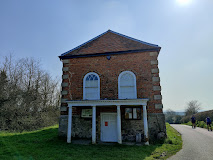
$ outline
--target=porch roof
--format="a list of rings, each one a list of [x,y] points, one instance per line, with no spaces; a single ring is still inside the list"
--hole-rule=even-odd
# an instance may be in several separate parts
[[[148,100],[150,99],[146,98],[143,98],[145,99],[127,99],[111,100],[89,100],[73,101],[65,101],[68,103],[68,107],[75,106],[109,106],[116,105],[114,106],[121,105],[119,106],[124,105],[147,105]]]

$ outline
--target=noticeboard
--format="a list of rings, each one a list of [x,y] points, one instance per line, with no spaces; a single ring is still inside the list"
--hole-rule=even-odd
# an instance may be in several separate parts
[[[81,116],[81,117],[86,118],[92,118],[92,109],[82,109]]]

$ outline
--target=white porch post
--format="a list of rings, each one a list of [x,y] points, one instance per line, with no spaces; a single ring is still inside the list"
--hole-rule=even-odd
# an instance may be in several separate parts
[[[117,105],[117,128],[118,142],[120,144],[122,144],[122,140],[121,131],[121,120],[120,109],[120,105]]]
[[[96,106],[93,106],[92,109],[93,113],[92,114],[92,144],[95,144],[96,142]]]
[[[71,136],[72,122],[72,105],[70,104],[68,104],[69,109],[68,120],[68,124],[67,137],[67,143],[71,143]]]
[[[145,142],[146,140],[145,145],[149,145],[148,129],[147,113],[146,105],[143,105],[143,116],[144,126],[144,130]]]

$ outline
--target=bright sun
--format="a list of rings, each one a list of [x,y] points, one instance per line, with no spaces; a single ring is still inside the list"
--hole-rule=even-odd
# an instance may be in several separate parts
[[[190,3],[192,1],[190,0],[177,0],[178,3],[182,5],[186,5]]]

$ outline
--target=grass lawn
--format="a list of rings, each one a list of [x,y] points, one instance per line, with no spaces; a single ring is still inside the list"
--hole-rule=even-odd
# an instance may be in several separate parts
[[[18,133],[14,133],[0,132],[0,160],[46,160],[44,159],[53,160],[61,160],[86,159],[84,160],[93,159],[144,159],[148,160],[153,159],[165,159],[174,154],[182,148],[182,143],[181,136],[171,127],[167,123],[167,129],[168,139],[162,144],[158,144],[147,146],[139,146],[113,145],[85,145],[67,144],[64,140],[58,139],[57,134],[58,126],[55,126],[36,131],[30,132]]]

